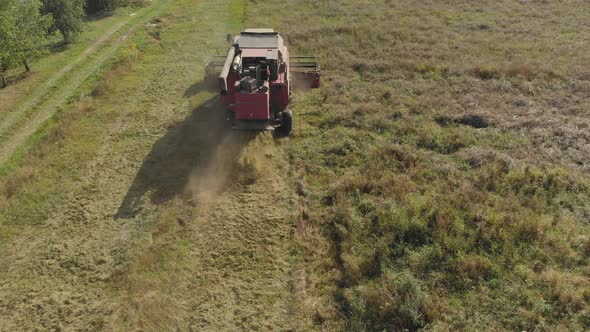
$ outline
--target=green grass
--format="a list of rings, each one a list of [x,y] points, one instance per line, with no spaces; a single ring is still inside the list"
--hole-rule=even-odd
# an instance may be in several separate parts
[[[112,35],[107,36],[95,35],[98,30],[89,23],[91,30],[87,33],[83,34],[76,46],[84,49],[85,56],[75,47],[64,51],[58,59],[66,58],[69,62],[70,70],[63,72],[60,63],[51,62],[52,67],[41,67],[39,75],[33,75],[10,89],[22,89],[21,93],[29,88],[39,89],[33,95],[20,101],[13,99],[13,103],[7,102],[5,106],[12,107],[5,119],[11,125],[4,126],[0,143],[10,140],[11,136],[19,135],[19,130],[28,122],[32,122],[38,113],[43,113],[44,109],[53,113],[66,104],[74,102],[89,93],[96,81],[117,61],[127,61],[136,56],[139,47],[146,44],[147,37],[129,44],[129,47],[123,47],[118,39],[137,28],[137,24],[147,20],[160,12],[167,2],[163,1],[143,9],[133,17],[129,18],[129,10],[120,10],[118,14],[105,19],[112,25],[105,26],[111,30]],[[48,126],[41,123],[22,145],[16,147],[15,151],[1,167],[0,173],[5,175],[15,168],[22,159],[38,141],[43,134],[43,128]],[[52,78],[43,83],[36,82],[39,76],[52,74]],[[1,96],[10,100],[13,96],[11,90],[1,92]],[[56,59],[55,55],[50,55],[40,61]],[[110,28],[113,24],[119,27],[116,31]],[[103,38],[102,44],[96,40]],[[98,29],[102,33],[106,32]]]
[[[11,85],[7,88],[0,91],[0,97],[3,102],[1,108],[5,113],[21,101],[36,88],[46,80],[53,74],[82,54],[85,49],[99,38],[112,27],[123,22],[129,18],[129,14],[138,10],[131,8],[120,8],[112,15],[101,19],[91,20],[85,23],[83,32],[80,36],[78,40],[66,46],[64,50],[53,52],[47,51],[38,59],[31,62],[32,73],[28,75],[26,79],[22,79]],[[57,34],[55,38],[51,38],[46,46],[49,50],[53,43],[59,43],[59,37]],[[14,69],[12,75],[17,75],[21,72],[22,68]]]

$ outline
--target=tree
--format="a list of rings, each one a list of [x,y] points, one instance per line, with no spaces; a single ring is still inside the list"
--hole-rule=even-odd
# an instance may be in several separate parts
[[[105,9],[108,11],[113,11],[118,8],[126,4],[124,0],[104,0],[105,5]]]
[[[46,32],[52,24],[53,21],[50,15],[41,15],[40,9],[41,3],[37,0],[17,0],[16,13],[15,42],[13,46],[14,52],[14,56],[23,63],[27,72],[30,71],[28,59],[39,54],[40,46],[46,37]]]
[[[127,4],[127,0],[86,0],[86,9],[89,14],[95,13],[101,11],[111,12],[118,8]]]
[[[85,0],[43,0],[42,13],[49,14],[53,17],[54,22],[50,29],[50,30],[59,30],[67,44],[78,36],[82,28],[82,21],[84,14]]]
[[[6,85],[5,73],[8,69],[13,68],[20,64],[24,65],[26,70],[30,72],[30,68],[28,60],[38,54],[43,41],[46,37],[46,32],[52,23],[52,18],[48,15],[41,15],[40,11],[41,3],[37,0],[0,0],[0,70],[3,86]]]
[[[13,11],[14,13],[14,3],[10,1],[0,0],[0,72],[2,87],[6,87],[7,83],[5,72],[16,64],[14,62],[14,57],[11,56],[15,25]]]

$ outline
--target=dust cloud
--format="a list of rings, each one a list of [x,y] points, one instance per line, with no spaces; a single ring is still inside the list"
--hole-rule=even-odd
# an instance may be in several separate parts
[[[201,207],[208,206],[211,202],[228,188],[235,186],[245,186],[253,184],[262,176],[272,170],[269,161],[273,154],[274,145],[271,134],[267,132],[256,133],[252,132],[232,132],[221,141],[204,167],[195,168],[191,173],[185,190],[186,194],[190,195],[195,203]]]

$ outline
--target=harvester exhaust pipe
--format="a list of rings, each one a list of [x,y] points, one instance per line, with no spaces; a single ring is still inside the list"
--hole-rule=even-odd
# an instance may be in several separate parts
[[[227,83],[227,79],[235,54],[236,51],[234,47],[231,47],[228,51],[226,59],[220,75],[218,79],[221,92],[223,95],[227,94],[228,90]]]

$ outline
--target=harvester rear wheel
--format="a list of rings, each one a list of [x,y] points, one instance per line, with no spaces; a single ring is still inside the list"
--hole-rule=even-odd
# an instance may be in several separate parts
[[[289,135],[292,129],[292,115],[291,111],[287,110],[285,110],[282,115],[282,119],[280,128],[279,128],[282,134],[286,136],[287,135]]]

